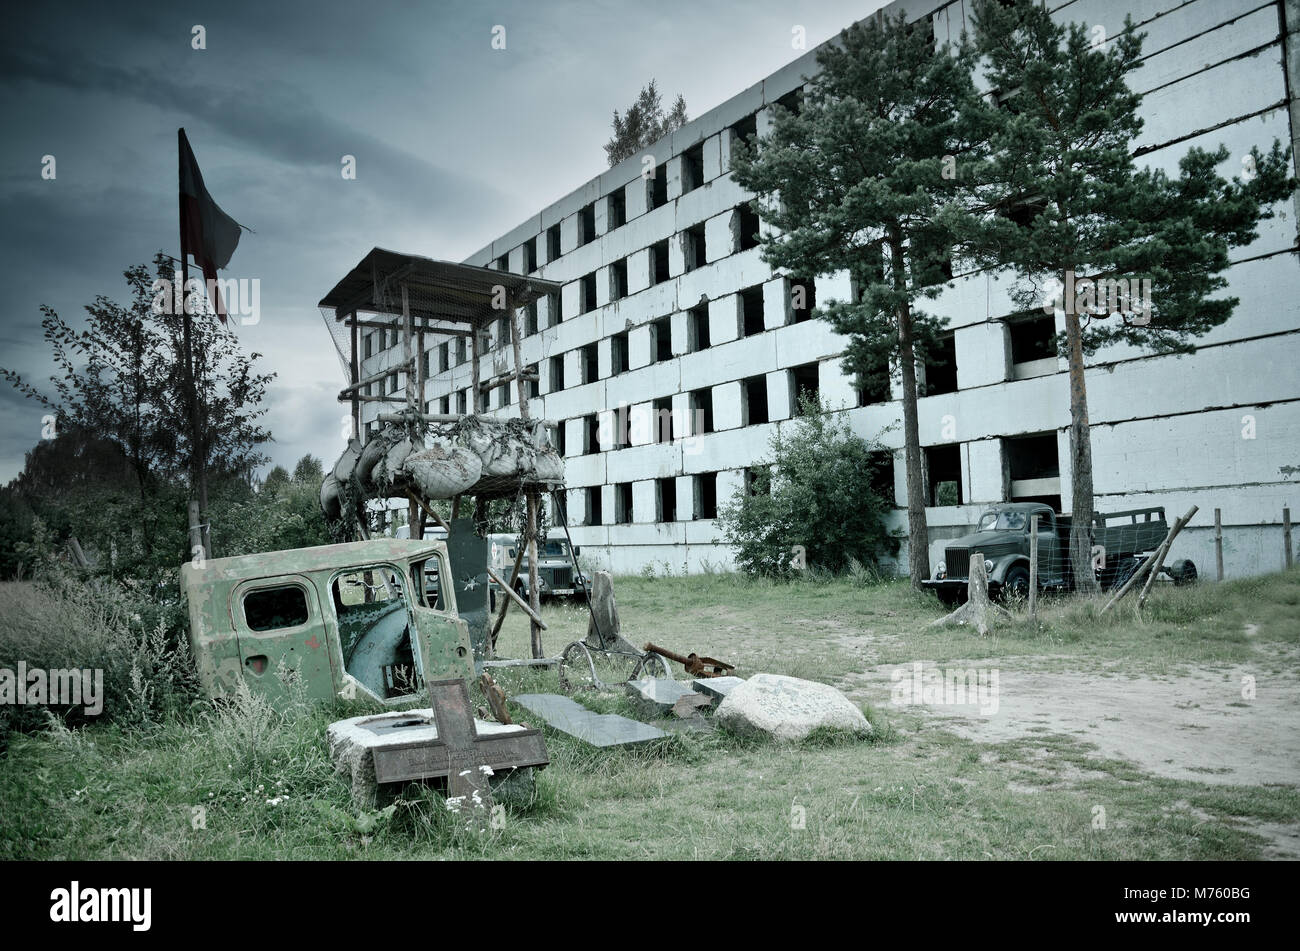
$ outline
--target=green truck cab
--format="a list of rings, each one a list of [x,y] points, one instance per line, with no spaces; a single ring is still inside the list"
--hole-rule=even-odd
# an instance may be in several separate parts
[[[1043,503],[1024,502],[993,505],[982,514],[974,532],[947,542],[942,560],[936,565],[934,578],[921,581],[924,587],[935,592],[945,604],[954,605],[964,600],[967,588],[971,553],[978,552],[983,556],[991,594],[1024,598],[1028,594],[1030,579],[1030,529],[1033,515],[1038,515],[1038,585],[1040,589],[1070,589],[1074,583],[1068,551],[1072,520],[1070,515],[1060,515]],[[1104,514],[1095,512],[1092,528],[1094,568],[1098,582],[1106,589],[1121,586],[1164,539],[1169,529],[1162,506]],[[1177,585],[1196,580],[1196,570],[1191,560],[1179,560],[1163,569]]]
[[[473,681],[474,661],[468,625],[457,611],[455,584],[444,582],[452,578],[446,543],[427,540],[379,539],[210,560],[181,567],[181,585],[188,604],[191,644],[201,686],[211,698],[230,694],[241,683],[275,701],[301,690],[310,699],[371,697],[387,705],[403,706],[422,699],[428,681],[457,678]]]

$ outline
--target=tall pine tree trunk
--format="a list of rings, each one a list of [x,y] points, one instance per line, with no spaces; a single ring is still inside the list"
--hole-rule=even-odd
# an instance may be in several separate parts
[[[1081,328],[1078,314],[1074,312],[1073,301],[1065,300],[1069,372],[1071,422],[1070,429],[1071,510],[1072,516],[1069,550],[1075,590],[1084,593],[1096,593],[1099,588],[1093,573],[1092,564],[1093,478]]]
[[[899,356],[901,373],[904,428],[908,519],[909,572],[912,588],[921,590],[921,582],[929,577],[928,536],[917,408],[917,392],[910,305],[905,299],[898,310]],[[906,278],[901,236],[895,231],[890,238],[891,264],[895,288],[905,292]]]

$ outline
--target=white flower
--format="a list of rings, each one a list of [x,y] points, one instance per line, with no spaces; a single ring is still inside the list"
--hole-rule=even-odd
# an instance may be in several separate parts
[[[458,774],[460,777],[464,777],[470,774],[471,770],[467,769],[467,770],[462,771]]]
[[[479,770],[486,776],[490,776],[494,775],[494,771],[491,767],[486,765],[479,766]]]

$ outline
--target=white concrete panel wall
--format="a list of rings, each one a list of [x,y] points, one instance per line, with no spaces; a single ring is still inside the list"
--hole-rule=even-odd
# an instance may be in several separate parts
[[[523,270],[525,241],[538,240],[538,275],[562,283],[562,322],[540,301],[539,332],[520,341],[524,361],[542,369],[541,397],[533,413],[565,422],[571,514],[585,513],[585,486],[602,486],[604,525],[574,527],[575,543],[616,571],[635,572],[649,562],[668,562],[676,572],[732,563],[712,521],[694,519],[694,474],[717,472],[720,504],[742,483],[744,467],[768,459],[771,432],[790,423],[790,368],[816,362],[822,396],[845,411],[853,431],[901,450],[902,432],[897,401],[857,408],[853,381],[841,373],[845,340],[820,320],[791,325],[785,280],[762,261],[758,248],[735,254],[736,209],[750,197],[730,177],[731,124],[755,113],[760,134],[767,128],[770,105],[816,70],[813,51],[550,205],[467,260],[487,265],[506,253],[512,270]],[[1128,346],[1110,347],[1091,358],[1088,383],[1098,508],[1103,511],[1149,504],[1165,505],[1173,517],[1191,504],[1224,508],[1230,574],[1247,571],[1251,560],[1281,543],[1255,524],[1278,519],[1283,504],[1300,505],[1293,496],[1300,413],[1300,279],[1294,215],[1278,216],[1249,247],[1234,250],[1227,292],[1241,300],[1231,320],[1204,337],[1191,357],[1153,357]],[[1173,174],[1188,148],[1229,148],[1221,173],[1236,174],[1248,149],[1291,139],[1276,9],[1253,0],[1078,0],[1056,5],[1058,19],[1103,26],[1113,41],[1128,13],[1146,34],[1146,60],[1133,76],[1134,87],[1146,92],[1141,162]],[[918,406],[923,445],[960,444],[965,505],[928,510],[936,547],[974,522],[983,504],[1003,498],[1002,437],[1041,432],[1057,432],[1062,494],[1068,500],[1068,394],[1062,358],[1055,373],[1012,382],[1005,317],[1019,310],[1012,297],[1013,274],[991,273],[962,276],[927,305],[954,329],[959,391],[923,398]],[[629,447],[583,456],[583,416],[629,406],[647,414],[659,398],[684,411],[690,390],[711,389],[715,432],[658,445],[641,432]],[[907,0],[887,10],[934,18],[938,40],[957,39],[968,4]],[[742,379],[764,377],[772,423],[742,427]],[[764,333],[741,339],[738,291],[761,283],[764,288]],[[470,384],[470,365],[455,363],[453,345],[451,367],[429,379],[425,399],[455,394]],[[648,211],[642,156],[667,166],[668,203]],[[707,303],[710,348],[688,354],[686,310]],[[680,234],[703,223],[707,265],[686,273]],[[702,141],[704,184],[682,194],[681,152]],[[657,478],[676,478],[677,522],[656,524]],[[615,526],[614,482],[633,483],[634,524]],[[578,349],[598,341],[601,380],[580,385]],[[848,277],[843,274],[816,278],[817,303],[850,296]],[[629,370],[611,378],[609,335],[627,331]],[[654,285],[649,247],[666,239],[670,249],[670,280]],[[1203,526],[1194,524],[1179,541],[1208,575]],[[628,297],[609,302],[609,265],[627,258]],[[578,315],[579,280],[597,271],[598,310]],[[650,326],[669,318],[673,358],[659,362]],[[609,230],[605,197],[619,189],[624,194],[627,224]],[[595,201],[597,239],[578,247],[578,214]],[[363,375],[397,364],[401,351],[392,347],[364,362]],[[547,261],[546,228],[560,223],[562,256]],[[549,358],[565,361],[565,389],[550,392]],[[906,499],[901,452],[895,463],[895,503]],[[1242,439],[1243,417],[1253,417],[1255,440]],[[363,419],[374,419],[383,404],[364,404]],[[890,519],[903,528],[902,511]]]

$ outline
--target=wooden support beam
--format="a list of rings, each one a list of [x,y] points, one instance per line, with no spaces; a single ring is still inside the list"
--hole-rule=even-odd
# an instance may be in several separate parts
[[[1216,567],[1216,580],[1221,582],[1224,578],[1224,569],[1223,558],[1222,535],[1221,508],[1215,508],[1215,545]]]
[[[1038,564],[1039,542],[1038,531],[1040,515],[1032,514],[1030,521],[1030,565],[1029,569],[1030,575],[1028,597],[1028,613],[1031,620],[1036,618],[1038,586]]]
[[[401,372],[410,369],[409,361],[405,361],[361,379],[351,384],[340,391],[340,400],[344,399],[346,395],[354,391],[358,391],[361,387],[383,379],[395,372]]]
[[[1177,521],[1156,553],[1154,558],[1155,564],[1148,573],[1145,585],[1138,599],[1137,606],[1139,610],[1145,603],[1154,582],[1161,570],[1173,542],[1177,536],[1198,510],[1198,506],[1193,506],[1184,516]]]
[[[450,534],[450,530],[449,526],[435,510],[422,498],[416,495],[414,491],[408,489],[408,498],[423,509],[424,513],[438,523],[438,525]]]
[[[531,605],[529,613],[534,622],[530,628],[530,641],[533,658],[539,658],[545,656],[540,632],[546,628],[540,621],[538,614],[540,608],[538,542],[538,520],[539,497],[537,491],[528,491],[527,496],[527,521],[529,564],[529,598]]]
[[[495,620],[490,633],[490,642],[494,648],[500,630],[507,614],[510,598],[503,602],[501,610]],[[517,552],[510,580],[509,586],[512,590],[515,583],[518,578],[524,552],[524,544],[517,544]]]
[[[350,385],[356,385],[359,376],[358,330],[354,323],[350,330]],[[353,439],[359,439],[361,431],[361,420],[359,390],[353,389],[351,401],[352,435]]]
[[[493,569],[489,567],[487,572],[491,579],[499,585],[511,599],[513,599],[530,618],[533,625],[542,630],[546,630],[547,626],[540,616],[535,608],[531,606],[500,578]],[[536,588],[529,592],[532,598],[536,598]],[[543,656],[538,653],[538,657]]]

